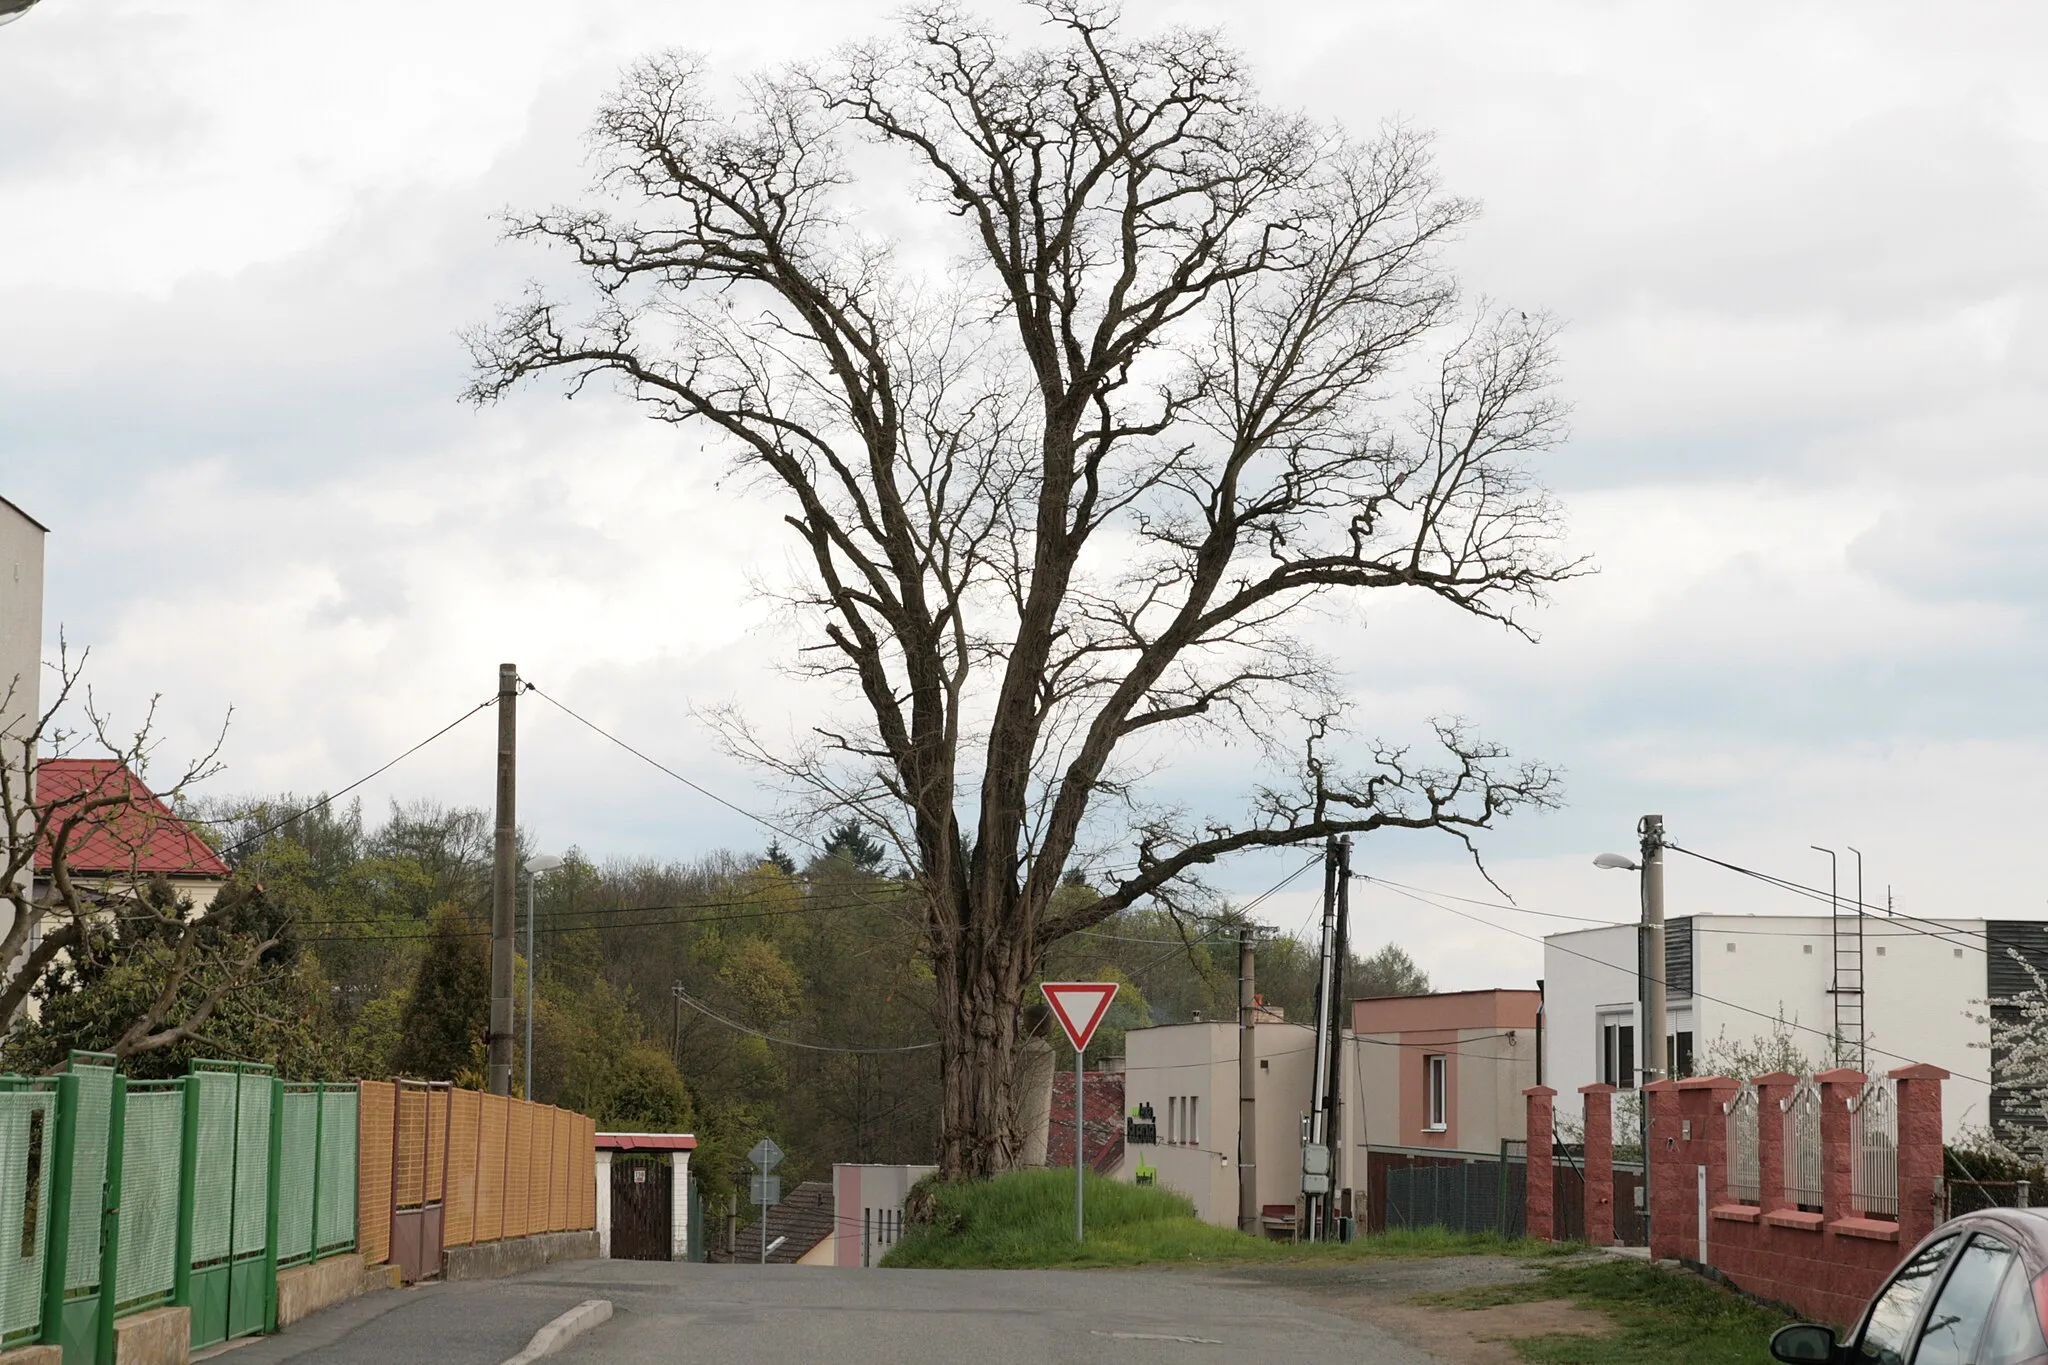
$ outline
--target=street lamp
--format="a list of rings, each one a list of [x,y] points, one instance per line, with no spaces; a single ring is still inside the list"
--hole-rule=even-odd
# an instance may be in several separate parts
[[[533,1029],[535,1009],[534,982],[535,920],[535,888],[539,874],[561,868],[564,860],[554,855],[537,855],[524,863],[528,881],[526,990],[527,1006],[525,1029],[523,1098],[531,1103],[533,1097],[532,1082]]]

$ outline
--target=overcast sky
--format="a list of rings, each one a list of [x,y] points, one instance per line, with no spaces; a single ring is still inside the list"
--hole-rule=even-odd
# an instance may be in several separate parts
[[[2032,4],[1130,4],[1132,24],[1219,23],[1249,52],[1274,98],[1361,128],[1394,116],[1434,130],[1447,186],[1486,205],[1453,259],[1471,291],[1558,315],[1574,437],[1546,468],[1600,574],[1562,590],[1533,647],[1419,603],[1375,608],[1369,629],[1337,641],[1369,731],[1452,711],[1566,772],[1569,805],[1485,840],[1494,874],[1525,908],[1619,920],[1634,915],[1634,879],[1589,865],[1654,809],[1684,846],[1825,885],[1817,844],[1863,848],[1868,889],[1920,914],[2040,917],[2048,523],[2043,394],[2048,375],[2048,10]],[[700,448],[596,392],[572,404],[542,386],[481,414],[457,403],[468,363],[456,336],[548,264],[497,239],[494,212],[574,197],[588,175],[581,132],[623,62],[657,46],[699,47],[730,71],[812,54],[881,25],[882,4],[747,4],[45,0],[0,37],[0,489],[49,526],[47,636],[92,646],[95,691],[124,715],[161,691],[168,762],[235,709],[218,792],[332,789],[363,775],[490,693],[500,660],[713,790],[766,810],[776,798],[720,754],[689,708],[739,698],[772,727],[805,715],[805,693],[772,670],[792,650],[750,585],[787,572],[774,507],[727,487]],[[532,703],[523,714],[522,820],[542,847],[660,858],[763,845],[763,832]],[[1444,987],[1526,984],[1540,973],[1541,917],[1467,907],[1485,926],[1374,888],[1358,901],[1361,940],[1403,942]],[[372,812],[396,796],[487,805],[493,736],[481,718],[364,789]],[[1361,869],[1431,891],[1496,899],[1441,839],[1364,844]],[[1797,912],[1805,904],[1681,858],[1671,872],[1670,911]],[[1272,857],[1218,872],[1217,884],[1248,897],[1294,864]],[[1292,928],[1309,912],[1308,877],[1265,907]],[[1206,800],[1235,776],[1227,756],[1189,779]]]

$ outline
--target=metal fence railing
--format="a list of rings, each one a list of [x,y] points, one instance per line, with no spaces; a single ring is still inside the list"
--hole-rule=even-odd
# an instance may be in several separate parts
[[[1883,1076],[1869,1079],[1852,1102],[1852,1138],[1851,1191],[1854,1209],[1870,1217],[1896,1219],[1899,1213],[1898,1182],[1897,1104],[1895,1083]]]
[[[0,1173],[0,1349],[35,1340],[40,1336],[51,1183],[49,1176],[56,1120],[57,1095],[54,1081],[0,1078]]]
[[[1819,1086],[1810,1077],[1801,1079],[1781,1105],[1784,1128],[1785,1173],[1785,1198],[1795,1207],[1816,1211],[1821,1209],[1823,1198],[1822,1163],[1822,1098]]]
[[[1746,1082],[1724,1106],[1729,1157],[1729,1186],[1732,1197],[1739,1203],[1761,1204],[1761,1183],[1759,1137],[1759,1095],[1754,1085]]]
[[[2031,1206],[2034,1191],[2029,1181],[1985,1181],[1965,1179],[1947,1179],[1942,1182],[1942,1220],[1992,1208],[2026,1208]]]

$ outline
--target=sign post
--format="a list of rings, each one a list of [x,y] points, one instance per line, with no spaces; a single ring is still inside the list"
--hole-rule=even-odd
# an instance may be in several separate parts
[[[1119,987],[1115,982],[1041,983],[1041,992],[1075,1050],[1075,1088],[1074,1092],[1076,1189],[1075,1196],[1075,1222],[1077,1242],[1085,1241],[1084,1200],[1085,1156],[1085,1108],[1083,1056],[1086,1047],[1106,1013]]]
[[[757,1169],[750,1182],[752,1201],[760,1207],[759,1237],[760,1263],[765,1265],[768,1246],[768,1213],[770,1208],[780,1202],[780,1178],[769,1174],[784,1158],[784,1152],[770,1138],[764,1137],[748,1152],[749,1161]]]

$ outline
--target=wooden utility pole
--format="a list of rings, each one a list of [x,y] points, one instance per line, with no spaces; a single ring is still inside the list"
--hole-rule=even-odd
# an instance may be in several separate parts
[[[515,663],[500,665],[497,697],[498,723],[496,786],[496,815],[492,885],[491,994],[488,1053],[488,1082],[491,1093],[509,1096],[512,1071],[516,831],[516,699],[519,681]]]
[[[1255,989],[1255,929],[1248,923],[1239,929],[1240,968],[1239,1035],[1239,1101],[1237,1167],[1240,1231],[1255,1236],[1260,1234],[1261,1207],[1258,1200],[1256,1172],[1256,1089],[1257,1067],[1255,1032],[1257,1000]]]

